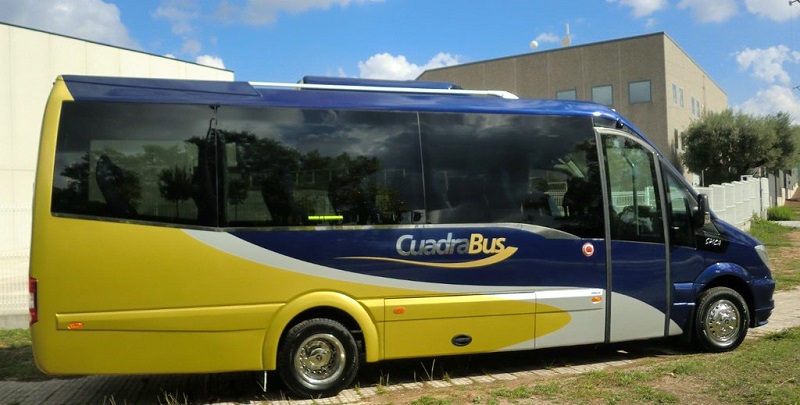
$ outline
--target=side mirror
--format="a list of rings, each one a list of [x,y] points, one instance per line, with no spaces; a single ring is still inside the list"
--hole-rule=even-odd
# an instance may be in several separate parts
[[[696,211],[692,213],[692,224],[694,229],[698,229],[702,227],[710,221],[710,213],[707,195],[703,194],[698,194],[698,207]]]

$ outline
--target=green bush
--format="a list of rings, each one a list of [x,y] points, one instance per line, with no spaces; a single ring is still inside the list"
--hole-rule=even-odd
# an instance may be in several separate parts
[[[768,209],[767,214],[768,220],[775,221],[781,221],[794,220],[795,218],[794,210],[789,207],[785,206],[776,206]]]

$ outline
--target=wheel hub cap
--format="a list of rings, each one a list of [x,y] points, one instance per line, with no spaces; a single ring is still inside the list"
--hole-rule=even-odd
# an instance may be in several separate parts
[[[705,324],[705,328],[709,338],[721,345],[726,346],[734,342],[739,333],[740,327],[740,316],[738,308],[731,301],[725,300],[720,300],[709,310]]]
[[[294,364],[297,371],[304,381],[306,385],[315,386],[328,383],[341,375],[345,366],[345,351],[341,342],[332,335],[328,334],[318,334],[309,337],[301,344],[296,354]]]

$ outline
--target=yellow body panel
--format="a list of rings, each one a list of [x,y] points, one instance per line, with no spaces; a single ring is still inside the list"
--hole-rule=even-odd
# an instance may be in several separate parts
[[[394,358],[432,356],[491,352],[521,341],[532,339],[534,335],[534,315],[529,313],[524,315],[509,315],[503,316],[429,319],[398,322],[387,322],[386,327],[386,358]],[[466,346],[460,347],[453,344],[452,339],[459,335],[466,335],[472,337],[472,342]]]
[[[224,331],[257,330],[270,323],[281,305],[277,304],[268,305],[247,305],[226,307],[165,309],[80,313],[56,313],[56,326],[57,330],[80,329],[86,331]]]
[[[394,299],[386,299],[386,358],[394,358],[490,352],[506,347],[533,340],[539,335],[535,314],[557,311],[553,306],[534,303],[534,294],[498,294]],[[561,328],[570,322],[570,315],[562,311],[556,312],[559,316],[548,319],[548,325],[541,329],[548,333]],[[472,339],[469,344],[462,346],[453,344],[452,339],[457,336],[467,336]]]

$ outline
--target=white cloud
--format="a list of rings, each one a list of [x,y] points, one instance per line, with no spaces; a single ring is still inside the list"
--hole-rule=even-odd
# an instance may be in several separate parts
[[[181,53],[191,55],[196,55],[202,51],[202,45],[199,41],[192,39],[186,39],[183,44],[181,51]]]
[[[229,22],[239,20],[252,25],[263,25],[273,23],[277,18],[278,14],[283,13],[295,14],[307,11],[313,9],[326,9],[337,5],[343,8],[352,3],[359,4],[371,2],[379,2],[383,0],[247,0],[245,5],[240,7],[233,4],[227,0],[223,0],[217,10],[217,16],[223,20]]]
[[[201,55],[196,57],[196,63],[203,65],[220,68],[221,69],[226,69],[223,60],[219,57],[214,56],[210,55]]]
[[[195,30],[193,23],[199,16],[199,4],[194,0],[166,0],[159,6],[153,14],[153,18],[162,19],[169,21],[171,25],[172,32],[177,35],[184,36],[192,34]]]
[[[759,91],[756,95],[739,106],[736,107],[746,113],[758,116],[775,114],[779,112],[786,112],[792,117],[794,124],[800,124],[800,100],[796,95],[800,93],[790,88],[776,85],[773,85],[765,90]]]
[[[359,61],[358,64],[361,78],[377,79],[404,80],[408,80],[415,79],[426,70],[454,65],[459,63],[458,57],[452,55],[447,53],[439,53],[425,64],[421,66],[410,62],[402,55],[394,56],[388,53],[382,53],[371,56],[366,62]]]
[[[114,4],[110,4],[100,0],[40,0],[36,1],[3,1],[0,10],[0,20],[8,23],[107,44],[136,49],[141,49],[140,45],[130,37],[127,29],[120,19],[120,11]]]
[[[557,35],[553,33],[542,33],[535,38],[536,41],[540,43],[559,43],[562,39]]]
[[[633,8],[633,16],[636,18],[644,17],[652,14],[668,6],[668,0],[619,0],[619,5]],[[605,0],[609,3],[613,3],[617,0]]]
[[[790,79],[789,75],[783,67],[784,63],[791,62],[797,63],[800,59],[800,53],[796,52],[792,52],[789,48],[783,45],[779,45],[763,49],[753,49],[747,48],[743,51],[734,54],[741,69],[752,70],[751,76],[763,81],[770,83],[778,82],[784,84],[789,84]]]
[[[195,56],[201,53],[203,49],[203,45],[200,39],[201,33],[197,25],[197,20],[201,18],[201,13],[199,0],[162,0],[160,6],[152,13],[152,17],[157,20],[163,20],[170,24],[171,31],[183,41],[179,54],[190,57]]]
[[[735,0],[683,0],[678,3],[678,9],[690,9],[694,18],[703,23],[713,22],[718,23],[724,22],[738,13],[738,6]]]
[[[788,20],[792,18],[797,18],[800,13],[800,4],[796,5],[789,5],[787,0],[745,0],[745,4],[748,11],[759,16],[768,18],[779,22]]]

